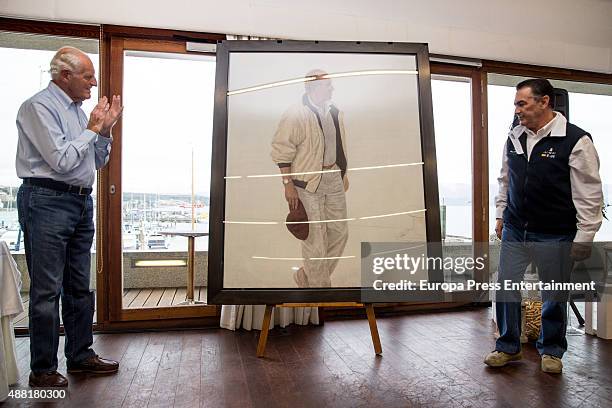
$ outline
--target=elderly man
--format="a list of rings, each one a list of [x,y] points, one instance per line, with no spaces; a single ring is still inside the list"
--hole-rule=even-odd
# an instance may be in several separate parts
[[[304,266],[294,273],[294,279],[298,287],[330,287],[332,274],[345,247],[348,235],[347,221],[317,222],[315,221],[342,220],[347,218],[345,193],[348,188],[347,167],[343,114],[330,102],[333,90],[331,81],[323,70],[314,70],[306,73],[305,90],[302,101],[285,112],[281,119],[273,139],[271,156],[283,175],[284,195],[291,210],[297,209],[299,199],[303,203],[309,222],[309,233],[306,240],[301,241]]]
[[[89,290],[91,259],[90,251],[94,234],[92,192],[96,169],[102,168],[108,161],[112,142],[111,129],[122,113],[120,96],[113,96],[110,105],[106,97],[102,97],[88,118],[81,108],[82,101],[91,98],[91,88],[97,85],[94,66],[86,54],[74,47],[64,47],[57,51],[50,64],[51,80],[47,88],[37,93],[22,104],[17,115],[18,140],[16,170],[23,183],[18,192],[18,216],[25,238],[26,257],[30,279],[29,327],[30,335],[31,372],[28,383],[33,387],[64,387],[68,385],[67,379],[57,371],[58,362],[57,357],[60,324],[58,311],[60,295],[62,300],[62,314],[65,331],[65,351],[68,372],[112,373],[118,370],[118,362],[100,359],[91,348],[93,342],[92,325],[94,306],[94,292]]]
[[[514,105],[520,124],[512,129],[505,146],[499,184],[499,194],[496,201],[497,213],[496,231],[502,242],[499,270],[499,283],[503,285],[505,281],[520,282],[528,265],[533,262],[537,268],[540,280],[544,282],[569,282],[573,262],[590,256],[590,245],[602,222],[602,188],[599,173],[599,159],[590,134],[570,123],[559,113],[552,110],[554,91],[549,81],[542,79],[530,79],[517,84]],[[566,308],[567,292],[542,291],[543,302],[541,332],[536,346],[541,356],[541,370],[548,373],[561,373],[563,365],[561,359],[567,349],[566,332]],[[495,351],[486,356],[485,363],[492,367],[500,367],[522,358],[520,341],[521,315],[520,292],[500,291],[496,311],[497,320],[500,336],[496,342]]]

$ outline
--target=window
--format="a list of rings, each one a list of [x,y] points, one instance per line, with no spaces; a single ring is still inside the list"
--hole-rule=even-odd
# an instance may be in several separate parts
[[[27,99],[46,87],[50,81],[49,64],[57,49],[66,45],[77,47],[87,53],[96,68],[98,64],[98,40],[0,31],[0,87],[3,96],[0,102],[0,129],[2,136],[0,155],[0,240],[6,242],[16,261],[23,278],[22,297],[27,304],[29,289],[29,280],[24,253],[23,235],[18,222],[16,203],[16,197],[21,181],[16,175],[15,166],[15,159],[17,144],[17,130],[15,121],[19,107]],[[88,116],[97,101],[97,88],[93,88],[91,98],[83,103],[82,108]],[[16,327],[28,326],[28,315],[26,311],[14,320]],[[92,284],[95,289],[95,273],[92,273]],[[94,210],[96,198],[94,184]],[[95,263],[94,256],[91,263]]]
[[[433,76],[432,81],[432,94],[436,143],[436,154],[438,169],[438,176],[442,234],[443,242],[472,242],[472,172],[471,159],[472,155],[471,92],[471,83],[469,78]]]
[[[469,257],[479,257],[484,255],[482,246],[477,244],[481,241],[477,214],[480,207],[481,187],[475,174],[482,164],[478,159],[478,150],[474,145],[481,136],[480,123],[473,124],[474,110],[479,111],[480,96],[479,87],[474,87],[474,81],[479,81],[480,75],[479,70],[469,67],[445,66],[434,66],[432,78],[432,97],[434,116],[435,136],[442,235],[442,248],[444,257],[458,258]],[[462,270],[458,268],[454,270],[444,268],[444,281],[462,282],[468,279],[483,280],[485,271],[473,269]]]
[[[603,186],[604,202],[608,210],[608,217],[610,219],[612,199],[612,138],[609,133],[612,128],[612,85],[593,84],[589,83],[552,80],[553,87],[566,89],[569,93],[569,114],[571,122],[591,133],[600,158],[600,173]],[[489,231],[494,235],[495,219],[495,203],[494,198],[497,193],[497,179],[501,166],[502,152],[513,117],[514,109],[513,104],[515,92],[515,85],[527,78],[523,77],[495,74],[488,74],[488,99],[489,173],[490,206]],[[612,241],[612,222],[604,219],[602,226],[595,238],[596,241]]]
[[[215,66],[215,56],[125,50],[124,54],[123,93],[125,104],[122,133],[122,204],[123,288],[127,293],[123,298],[123,308],[130,308],[173,306],[185,300],[185,267],[161,266],[146,268],[135,267],[137,261],[147,259],[185,261],[187,256],[187,237],[166,235],[166,231],[192,230],[192,218],[197,231],[208,231],[208,216],[210,189],[210,169]],[[203,256],[196,256],[196,299],[205,297],[206,270]],[[205,254],[208,248],[207,236],[195,239],[195,248],[198,254]]]

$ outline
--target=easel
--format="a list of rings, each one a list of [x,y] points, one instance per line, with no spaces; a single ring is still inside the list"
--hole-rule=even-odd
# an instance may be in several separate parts
[[[382,354],[382,347],[380,341],[373,304],[369,303],[364,304],[355,302],[330,302],[326,303],[285,303],[274,305],[266,305],[262,327],[256,353],[257,357],[264,357],[271,320],[273,308],[276,307],[364,307],[366,312],[375,353],[377,355]]]

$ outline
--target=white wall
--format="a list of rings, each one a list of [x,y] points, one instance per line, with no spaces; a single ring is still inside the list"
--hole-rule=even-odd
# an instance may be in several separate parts
[[[0,15],[85,23],[101,23],[266,36],[297,39],[399,41],[428,42],[432,53],[492,59],[612,73],[612,0],[432,0],[419,2],[406,0],[302,0],[238,0],[230,1],[208,0],[114,0],[98,1],[76,0],[0,0]]]

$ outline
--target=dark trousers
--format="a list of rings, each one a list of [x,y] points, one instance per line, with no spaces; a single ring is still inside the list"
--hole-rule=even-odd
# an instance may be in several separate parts
[[[92,196],[61,192],[37,186],[23,185],[19,189],[17,198],[19,221],[24,234],[25,251],[30,279],[29,323],[30,337],[31,371],[38,373],[56,370],[58,365],[57,355],[59,340],[60,321],[59,316],[59,300],[61,295],[62,305],[62,315],[65,332],[65,354],[68,362],[79,362],[95,354],[91,348],[93,342],[92,327],[94,308],[94,292],[89,290],[91,259],[90,252],[94,233]]]
[[[540,282],[569,282],[573,262],[570,257],[570,247],[576,233],[565,235],[556,235],[528,232],[504,222],[498,277],[498,282],[504,287],[505,281],[522,282],[527,266],[532,263],[537,267]],[[567,349],[566,333],[568,293],[563,291],[542,291],[542,321],[540,335],[536,345],[540,354],[547,354],[561,358]],[[500,335],[496,342],[495,350],[513,354],[520,352],[521,318],[520,291],[502,291],[497,293],[496,313],[497,323]]]

